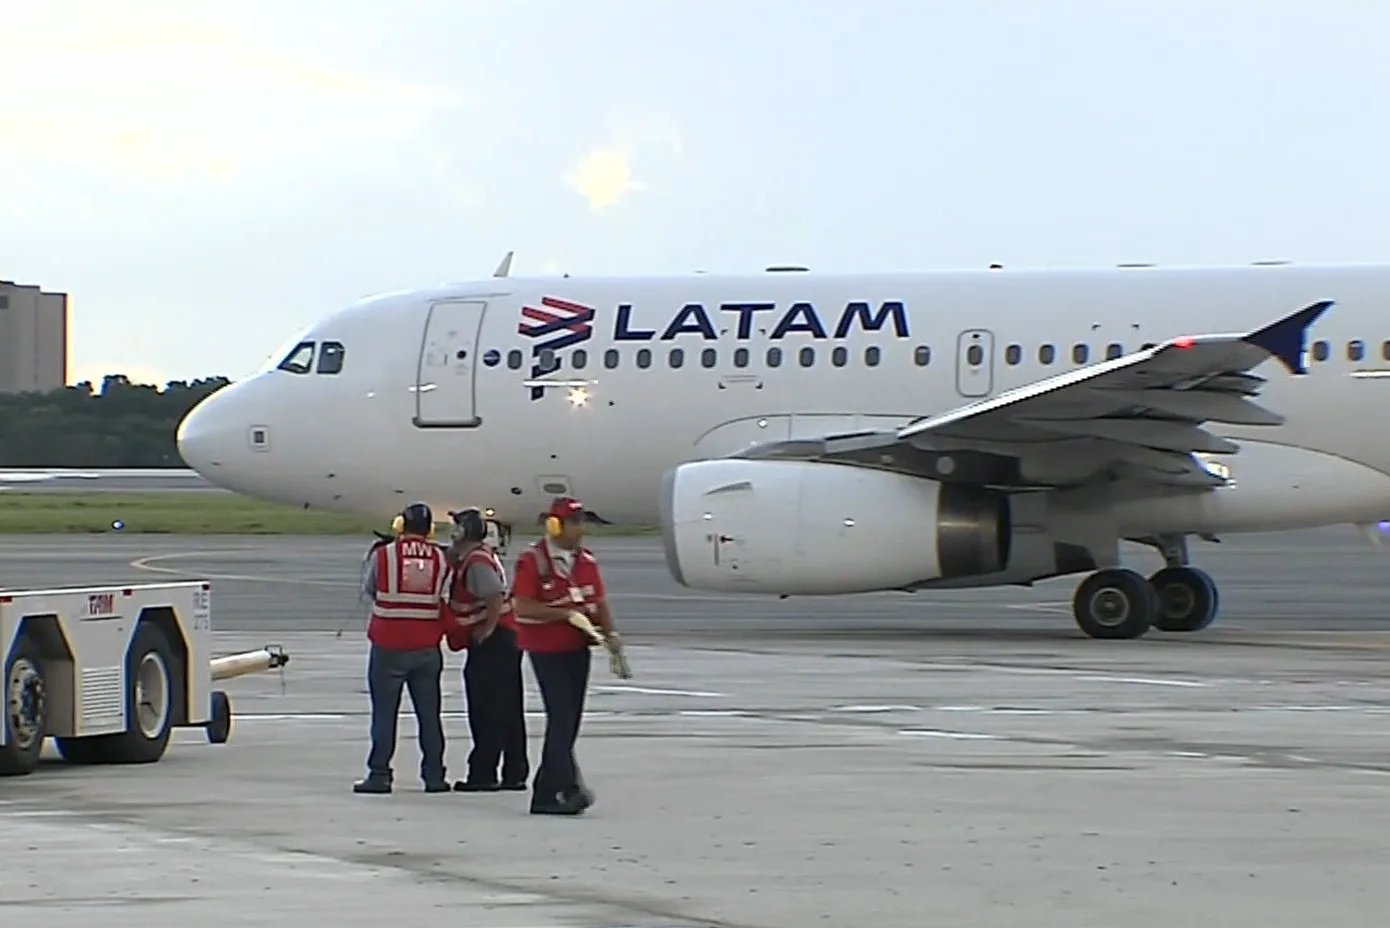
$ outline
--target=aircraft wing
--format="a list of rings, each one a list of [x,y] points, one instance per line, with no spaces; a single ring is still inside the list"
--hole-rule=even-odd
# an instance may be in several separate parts
[[[735,456],[750,458],[799,458],[898,470],[938,479],[1020,489],[1080,485],[1100,478],[1140,480],[1163,485],[1209,487],[1225,484],[1224,468],[1205,459],[1202,455],[1235,453],[1239,446],[1204,429],[1205,424],[1279,425],[1283,417],[1253,402],[1265,381],[1250,370],[1275,357],[1294,375],[1307,374],[1304,362],[1309,327],[1333,305],[1332,300],[1314,303],[1251,333],[1188,336],[1032,383],[910,424],[895,431],[858,432],[758,445]]]

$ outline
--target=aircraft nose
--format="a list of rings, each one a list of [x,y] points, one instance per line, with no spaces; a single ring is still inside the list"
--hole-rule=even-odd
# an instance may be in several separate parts
[[[202,400],[183,419],[177,428],[176,442],[179,453],[188,466],[213,483],[221,483],[219,472],[230,463],[229,459],[238,452],[242,439],[243,425],[234,413],[236,386],[230,385],[220,389]]]

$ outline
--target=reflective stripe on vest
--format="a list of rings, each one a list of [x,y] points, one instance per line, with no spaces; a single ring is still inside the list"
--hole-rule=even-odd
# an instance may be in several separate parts
[[[592,595],[594,591],[593,587],[579,588],[569,584],[569,575],[558,570],[558,565],[551,556],[545,542],[541,540],[533,543],[529,546],[537,563],[539,580],[544,584],[550,577],[558,577],[566,581],[566,588],[563,594],[547,601],[541,601],[543,605],[555,608],[577,608],[587,601],[587,596]],[[519,623],[536,625],[552,624],[546,620],[523,617],[518,613],[515,620]],[[573,563],[577,565],[579,557],[583,554],[582,549],[575,549]],[[580,591],[581,599],[575,599],[575,590]]]
[[[513,611],[513,603],[504,566],[494,551],[484,548],[476,548],[467,555],[459,565],[450,590],[449,607],[463,624],[473,624],[483,619],[488,603],[476,597],[466,588],[466,577],[468,569],[474,563],[486,564],[496,572],[504,591],[500,614],[504,617]]]
[[[374,617],[389,620],[435,621],[439,620],[439,606],[445,595],[445,586],[448,580],[446,560],[436,546],[424,540],[398,540],[379,549],[377,553],[376,596],[372,611]],[[427,547],[427,556],[403,556],[402,550],[406,545]]]

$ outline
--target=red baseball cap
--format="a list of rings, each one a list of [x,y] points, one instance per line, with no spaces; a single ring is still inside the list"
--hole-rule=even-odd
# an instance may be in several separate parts
[[[547,514],[548,516],[557,518],[563,521],[575,519],[582,519],[584,512],[583,506],[578,500],[568,497],[557,497],[552,503]]]

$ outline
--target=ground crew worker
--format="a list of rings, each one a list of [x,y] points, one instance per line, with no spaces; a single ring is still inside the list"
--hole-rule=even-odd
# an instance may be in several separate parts
[[[469,755],[467,778],[453,784],[456,792],[525,791],[530,770],[524,717],[521,654],[517,646],[516,621],[505,570],[496,552],[485,542],[487,527],[480,510],[472,508],[450,514],[453,520],[450,554],[452,568],[448,607],[451,621],[445,636],[452,651],[467,650],[463,675],[473,747]]]
[[[398,537],[373,547],[364,578],[364,591],[373,599],[367,633],[371,643],[367,671],[371,711],[371,747],[367,760],[368,776],[354,785],[354,793],[391,793],[393,778],[391,763],[397,744],[397,722],[403,687],[408,689],[418,726],[422,778],[426,792],[450,792],[445,770],[441,685],[443,662],[440,645],[445,629],[443,612],[450,572],[445,550],[428,539],[433,529],[433,514],[425,503],[413,503],[397,517]]]
[[[546,519],[546,537],[526,547],[518,558],[512,590],[516,610],[519,644],[528,653],[546,708],[546,725],[541,763],[533,782],[530,811],[534,814],[579,814],[594,803],[593,793],[584,785],[573,751],[581,723],[591,664],[589,637],[569,622],[571,612],[583,612],[612,642],[617,640],[600,570],[593,554],[582,546],[584,509],[578,500],[561,497],[553,501]]]

